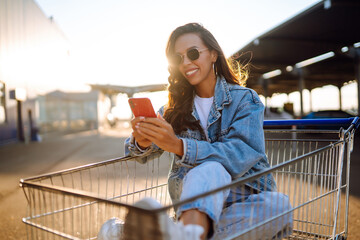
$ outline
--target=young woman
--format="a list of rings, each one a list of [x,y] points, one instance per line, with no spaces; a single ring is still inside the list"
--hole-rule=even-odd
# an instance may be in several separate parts
[[[248,75],[245,70],[227,61],[219,45],[211,33],[198,23],[190,23],[175,29],[170,36],[165,52],[169,62],[169,101],[158,113],[158,118],[147,118],[139,117],[132,120],[133,133],[126,143],[126,155],[141,156],[145,159],[150,153],[159,148],[165,151],[175,153],[168,181],[169,192],[173,201],[182,200],[201,193],[223,186],[240,177],[248,176],[269,167],[265,152],[263,128],[263,115],[264,107],[256,93],[252,90],[244,87]],[[213,195],[184,205],[175,210],[184,232],[193,232],[197,235],[194,239],[204,239],[208,238],[221,239],[232,234],[248,224],[251,208],[254,219],[254,212],[269,217],[291,208],[287,196],[276,192],[276,186],[273,178],[270,174],[258,180],[247,184],[243,189],[225,190]],[[291,227],[291,216],[272,226],[269,238],[271,238],[286,227]],[[236,211],[237,208],[248,209],[248,211]],[[253,202],[260,202],[265,203],[254,206]],[[276,203],[282,206],[271,207]],[[167,233],[171,238],[171,233]]]

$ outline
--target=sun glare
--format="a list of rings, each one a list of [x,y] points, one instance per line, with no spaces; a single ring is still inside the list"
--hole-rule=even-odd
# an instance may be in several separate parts
[[[168,74],[167,69],[168,64],[165,55],[166,42],[172,30],[179,26],[188,22],[200,22],[213,33],[218,40],[226,55],[229,56],[255,37],[287,18],[296,13],[295,8],[285,14],[270,14],[267,9],[258,9],[258,3],[246,1],[246,7],[234,1],[225,5],[210,4],[207,12],[197,10],[203,7],[203,3],[193,3],[194,7],[189,9],[185,3],[175,9],[172,4],[165,1],[155,9],[153,3],[148,2],[138,3],[133,1],[126,4],[116,1],[112,1],[113,6],[93,2],[89,3],[87,10],[97,17],[98,10],[106,11],[106,16],[102,16],[97,19],[89,18],[80,11],[75,15],[69,18],[66,4],[62,5],[64,9],[56,14],[58,8],[54,8],[55,13],[46,13],[50,16],[54,15],[55,22],[63,17],[63,22],[58,25],[66,36],[66,40],[57,41],[50,38],[48,44],[40,42],[35,42],[25,48],[18,46],[2,57],[7,61],[0,61],[1,77],[10,81],[15,85],[21,85],[28,89],[29,97],[34,96],[58,89],[65,91],[90,91],[89,84],[107,84],[127,86],[135,86],[167,83]],[[310,95],[309,91],[304,91],[304,111],[339,108],[337,88],[314,89],[311,94],[312,106],[310,106]],[[239,9],[255,8],[265,12],[257,12],[260,18],[250,25],[235,23],[240,29],[224,28],[224,24],[233,25],[233,17],[239,13]],[[355,109],[357,104],[352,100],[356,98],[356,84],[350,84],[342,88],[342,107]],[[298,112],[300,108],[299,93],[295,92],[288,95],[276,96],[268,102],[274,106],[280,106],[285,102],[294,102],[294,109]],[[167,92],[156,93],[142,93],[138,96],[149,96],[156,110],[167,102]],[[120,116],[125,117],[131,115],[124,97],[119,97],[120,109],[127,109],[125,113],[115,108],[113,111]],[[243,11],[243,19],[252,18],[251,12]],[[226,12],[221,21],[216,17],[219,12]],[[302,8],[312,5],[315,1],[309,0]],[[39,0],[40,4],[51,5],[44,0]],[[228,8],[230,3],[239,8]],[[152,7],[151,16],[148,7]],[[324,96],[329,100],[323,102]],[[73,4],[72,7],[82,7]],[[257,21],[263,25],[257,25]],[[277,6],[280,10],[282,6]]]

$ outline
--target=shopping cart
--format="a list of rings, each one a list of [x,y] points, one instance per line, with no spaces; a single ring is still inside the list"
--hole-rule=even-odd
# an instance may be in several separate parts
[[[232,239],[265,239],[269,238],[304,239],[347,239],[350,157],[353,147],[355,130],[359,124],[359,117],[349,119],[317,120],[265,121],[266,151],[271,167],[252,176],[234,180],[231,184],[182,201],[171,202],[167,188],[167,177],[172,154],[157,152],[148,157],[148,161],[144,165],[142,157],[123,157],[35,177],[20,180],[28,203],[28,217],[22,219],[27,226],[28,239],[96,239],[99,230],[104,222],[111,218],[116,217],[126,223],[129,213],[141,216],[140,221],[131,227],[138,230],[133,233],[133,239],[160,239],[152,227],[156,228],[156,216],[165,213],[172,217],[176,214],[174,209],[193,200],[209,196],[225,189],[246,190],[249,182],[256,182],[272,173],[277,183],[278,191],[288,196],[292,207],[285,211],[279,211],[269,216],[263,216],[259,212],[256,218],[252,216],[227,238]],[[274,223],[284,222],[290,215],[293,220],[292,230],[286,227],[274,236],[265,235]],[[133,204],[144,197],[151,197],[160,202],[163,207],[155,209],[144,209]],[[337,130],[308,129],[307,125],[327,126],[329,124],[348,125],[347,129],[341,128]],[[271,206],[282,206],[280,202]],[[235,211],[246,211],[241,208]],[[276,126],[280,129],[272,129]]]

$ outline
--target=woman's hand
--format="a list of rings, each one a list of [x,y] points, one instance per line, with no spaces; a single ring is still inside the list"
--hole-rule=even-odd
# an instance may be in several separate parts
[[[143,149],[147,148],[148,147],[152,144],[152,142],[144,137],[139,133],[137,127],[136,129],[136,125],[140,122],[145,120],[145,118],[143,117],[137,117],[131,120],[131,124],[133,131],[133,133],[132,134],[137,143],[137,145]]]
[[[184,155],[183,154],[183,144],[181,139],[177,138],[171,125],[162,118],[159,113],[157,118],[146,118],[143,120],[135,122],[135,128],[138,134],[142,136],[142,138],[152,142],[165,151],[172,152],[180,156]]]

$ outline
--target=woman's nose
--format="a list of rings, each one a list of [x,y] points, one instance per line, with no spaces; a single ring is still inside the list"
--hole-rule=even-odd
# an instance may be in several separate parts
[[[183,63],[184,65],[189,64],[192,62],[186,55],[183,57]]]

